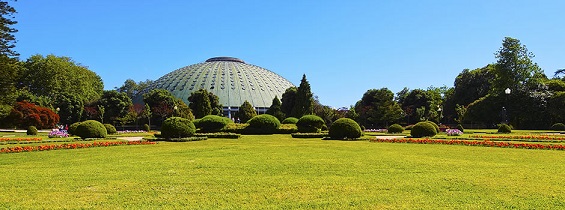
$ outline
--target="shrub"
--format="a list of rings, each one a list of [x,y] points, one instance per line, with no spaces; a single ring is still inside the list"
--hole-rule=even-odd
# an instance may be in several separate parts
[[[271,134],[276,132],[276,130],[280,125],[280,121],[275,117],[271,115],[267,114],[262,114],[254,117],[250,119],[247,123],[249,124],[248,128],[251,128],[256,129],[262,133],[267,133]]]
[[[68,131],[67,132],[71,135],[77,135],[76,133],[76,129],[81,122],[76,122],[72,124],[68,127]]]
[[[204,132],[218,132],[232,122],[229,118],[219,116],[215,115],[207,115],[199,120],[198,123],[200,129]]]
[[[412,129],[414,125],[407,125],[407,127],[406,125],[404,129],[407,130],[411,130]]]
[[[107,134],[116,134],[117,132],[116,128],[113,125],[109,124],[103,124],[107,131]]]
[[[163,122],[161,130],[161,137],[168,139],[173,138],[183,138],[193,136],[196,130],[196,129],[193,123],[189,120],[185,118],[177,117],[170,117]]]
[[[298,119],[294,117],[289,117],[287,118],[282,121],[282,124],[296,124],[298,121]]]
[[[280,124],[282,125],[278,128],[276,133],[279,134],[290,134],[298,132],[297,126],[294,124]]]
[[[196,128],[200,128],[200,120],[202,119],[195,119],[192,121]]]
[[[150,131],[150,126],[148,124],[144,124],[143,126],[145,131],[148,132]]]
[[[510,133],[512,132],[512,128],[509,125],[505,124],[501,124],[498,129],[498,133]]]
[[[460,124],[458,124],[456,128],[462,132],[464,132],[464,129],[462,125]]]
[[[441,131],[439,127],[435,122],[431,121],[424,121],[430,123],[432,125],[433,125],[436,130],[436,134],[440,132]]]
[[[97,121],[93,120],[89,120],[82,122],[77,126],[75,131],[76,135],[82,138],[82,139],[89,138],[106,138],[107,134],[107,130],[103,124]]]
[[[422,121],[424,122],[420,122],[414,125],[411,130],[411,136],[415,138],[428,137],[432,137],[436,135],[437,134],[437,130],[433,124],[429,123],[429,121]]]
[[[29,126],[27,129],[26,134],[29,135],[37,135],[38,133],[38,131],[36,127],[34,126]]]
[[[561,123],[555,123],[555,124],[551,126],[551,130],[558,131],[565,131],[565,124]]]
[[[292,138],[323,138],[328,136],[328,134],[326,133],[293,133],[291,134]]]
[[[329,132],[329,136],[333,139],[352,139],[361,137],[362,133],[361,127],[354,120],[347,118],[341,118],[335,121],[334,121],[330,128]]]
[[[388,127],[388,133],[401,133],[405,130],[404,129],[401,125],[397,124],[394,124]]]
[[[307,115],[303,116],[298,120],[296,124],[299,132],[304,133],[319,133],[325,123],[323,119],[315,115]]]

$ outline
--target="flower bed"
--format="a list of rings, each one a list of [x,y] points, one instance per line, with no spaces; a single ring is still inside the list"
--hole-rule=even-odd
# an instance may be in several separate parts
[[[434,139],[430,139],[424,138],[426,139],[373,139],[369,141],[373,142],[396,143],[402,143],[425,144],[437,144],[454,145],[477,146],[494,147],[511,148],[534,149],[561,150],[565,150],[565,145],[538,144],[521,143],[501,142],[497,142],[486,140],[482,141],[458,140],[448,140]]]
[[[445,131],[448,136],[460,136],[464,133],[463,132],[457,129],[446,129]]]
[[[495,135],[489,136],[491,135],[471,135],[470,138],[492,139],[499,139],[512,140],[516,139],[521,140],[536,140],[555,141],[565,141],[565,137],[559,136],[536,135],[531,135],[515,136]]]
[[[42,141],[42,138],[0,138],[0,142],[7,142],[11,141],[20,142],[33,142]]]
[[[49,139],[50,138],[65,138],[69,137],[69,135],[66,130],[60,130],[56,129],[52,131],[48,134]]]
[[[148,131],[142,130],[126,130],[122,131],[117,131],[117,134],[122,134],[137,133],[145,133]]]
[[[78,149],[83,148],[102,147],[117,146],[126,145],[144,145],[155,144],[155,142],[145,141],[119,141],[117,142],[104,142],[82,143],[64,144],[54,145],[50,145],[28,146],[23,146],[9,147],[0,149],[0,153],[18,153],[22,152],[43,151],[53,150],[70,149]]]

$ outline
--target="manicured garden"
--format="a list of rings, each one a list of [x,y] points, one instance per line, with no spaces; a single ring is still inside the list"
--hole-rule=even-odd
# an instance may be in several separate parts
[[[454,145],[379,143],[368,141],[340,141],[292,138],[289,134],[271,135],[245,135],[238,139],[209,139],[204,141],[182,142],[161,142],[151,145],[138,145],[72,150],[60,150],[11,154],[0,154],[0,173],[7,174],[0,179],[0,208],[101,208],[105,209],[126,208],[181,208],[204,209],[231,208],[253,209],[262,208],[358,208],[366,209],[383,208],[395,209],[402,208],[434,209],[439,208],[536,208],[553,209],[565,205],[565,189],[561,186],[565,178],[565,166],[564,151],[477,147]]]

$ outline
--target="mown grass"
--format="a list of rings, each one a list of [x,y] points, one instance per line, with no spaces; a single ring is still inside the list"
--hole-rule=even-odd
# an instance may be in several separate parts
[[[372,143],[365,141],[324,141],[317,139],[294,139],[287,135],[245,136],[239,139],[211,139],[204,141],[177,143],[162,142],[156,145],[131,146],[9,154],[0,154],[0,192],[0,208],[33,208],[150,209],[159,208],[220,209],[267,209],[312,208],[337,209],[341,208],[382,209],[414,208],[419,209],[455,208],[476,209],[495,208],[546,209],[563,208],[565,204],[565,160],[563,151],[514,149],[439,145]]]

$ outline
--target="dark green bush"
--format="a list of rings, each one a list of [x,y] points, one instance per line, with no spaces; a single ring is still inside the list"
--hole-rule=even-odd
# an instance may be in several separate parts
[[[215,115],[207,115],[199,120],[198,123],[199,127],[197,128],[200,128],[202,132],[218,132],[232,122],[229,118],[219,116]]]
[[[161,137],[169,139],[172,138],[184,138],[192,136],[195,133],[196,129],[193,123],[189,120],[184,118],[178,117],[170,117],[163,122],[161,130]]]
[[[440,128],[435,122],[431,121],[424,121],[430,123],[432,125],[433,125],[436,130],[436,133],[440,133]]]
[[[458,124],[456,128],[462,132],[464,132],[464,129],[462,125],[460,124]]]
[[[290,134],[298,132],[297,126],[294,124],[280,124],[282,125],[278,128],[276,133],[279,134]]]
[[[83,123],[81,122],[76,122],[72,124],[68,127],[68,134],[77,136],[76,131],[76,129],[80,123]]]
[[[412,129],[414,125],[407,125],[407,127],[406,125],[404,129],[407,130],[411,130]]]
[[[285,118],[282,122],[282,124],[296,124],[298,121],[298,119],[294,117],[287,117],[289,118]]]
[[[323,119],[315,115],[307,115],[303,116],[298,120],[296,124],[299,132],[304,133],[319,133],[325,123]]]
[[[328,136],[328,134],[326,133],[293,133],[290,135],[294,138],[323,138]]]
[[[565,131],[565,124],[561,123],[555,123],[555,124],[551,126],[551,130],[558,131]]]
[[[233,133],[225,133],[221,132],[219,133],[197,133],[193,136],[195,137],[199,137],[216,138],[220,138],[233,139],[237,139],[241,137],[241,134]]]
[[[501,124],[498,129],[498,133],[510,133],[512,132],[512,128],[509,125],[505,124]]]
[[[200,128],[200,120],[202,119],[195,119],[192,121],[196,128]]]
[[[358,124],[358,123],[351,119],[347,118],[341,118],[333,122],[329,130],[329,136],[333,139],[352,139],[361,137],[362,133],[361,127]]]
[[[150,131],[150,126],[148,124],[144,124],[143,126],[145,131],[148,132]]]
[[[27,129],[26,134],[29,135],[37,135],[38,133],[38,131],[36,127],[34,126],[29,126]]]
[[[116,128],[113,125],[109,124],[103,124],[107,131],[107,134],[116,134],[117,132]]]
[[[88,121],[81,122],[76,128],[76,135],[82,138],[82,139],[89,138],[106,138],[107,136],[107,131],[104,125],[101,123],[95,120],[86,120]]]
[[[415,138],[428,137],[432,137],[436,135],[437,133],[435,126],[427,121],[422,121],[424,122],[420,122],[414,125],[411,130],[411,136]]]
[[[401,125],[397,124],[394,124],[388,127],[388,133],[401,133],[405,130],[404,129]]]
[[[247,123],[249,124],[248,128],[258,129],[259,130],[263,133],[267,134],[271,134],[275,133],[277,129],[280,125],[280,121],[275,117],[271,115],[267,114],[262,114],[254,117],[250,119]]]

